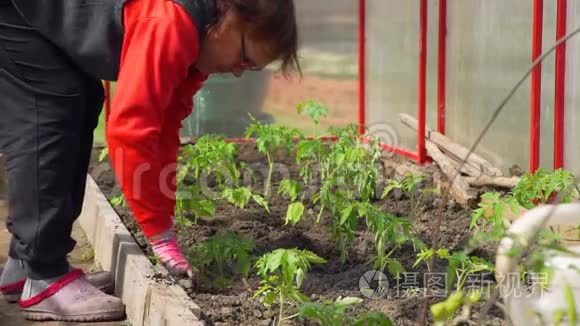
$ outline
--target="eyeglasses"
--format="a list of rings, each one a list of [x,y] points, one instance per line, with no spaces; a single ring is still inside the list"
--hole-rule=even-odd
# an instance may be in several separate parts
[[[245,43],[245,39],[244,35],[242,35],[241,42],[242,51],[241,52],[241,61],[237,66],[237,68],[244,70],[257,71],[263,70],[252,62],[248,57],[246,51]]]

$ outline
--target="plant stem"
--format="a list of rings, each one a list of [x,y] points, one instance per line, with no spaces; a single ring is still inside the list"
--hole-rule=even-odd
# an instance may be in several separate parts
[[[297,314],[295,314],[285,317],[283,317],[283,320],[287,320],[295,318],[295,317],[299,316],[298,312]]]
[[[283,314],[283,310],[284,298],[281,290],[280,293],[280,299],[279,316],[279,320],[278,325],[282,325],[283,319],[284,321]]]
[[[317,217],[317,221],[316,219],[317,225],[320,221],[321,217],[323,211],[325,207],[324,205],[321,205],[321,208]]]
[[[414,192],[412,191],[410,191],[410,201],[411,209],[412,219],[415,219],[416,217],[416,210],[417,208],[415,204]]]
[[[266,197],[270,197],[271,180],[273,169],[273,164],[270,153],[267,153],[267,157],[269,166],[269,169],[267,178],[264,192]]]

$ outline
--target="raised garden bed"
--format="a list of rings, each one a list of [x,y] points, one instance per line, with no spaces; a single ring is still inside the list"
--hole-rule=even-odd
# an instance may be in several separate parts
[[[416,167],[403,159],[369,156],[372,146],[349,140],[357,137],[347,129],[340,130],[336,143],[320,143],[333,159],[326,159],[326,171],[303,155],[311,145],[295,140],[293,131],[284,128],[273,138],[258,124],[250,134],[258,138],[256,143],[226,143],[219,139],[205,138],[197,144],[182,147],[176,226],[180,243],[200,270],[195,282],[180,280],[176,281],[200,308],[199,317],[210,324],[223,325],[263,325],[278,324],[280,317],[278,295],[256,294],[268,272],[267,267],[276,268],[281,258],[256,264],[257,259],[280,248],[308,250],[308,254],[292,253],[311,262],[310,266],[268,275],[290,275],[293,288],[285,292],[283,317],[287,325],[317,324],[296,314],[317,310],[310,306],[302,306],[299,301],[325,302],[347,297],[359,297],[363,302],[350,305],[345,315],[341,316],[338,305],[332,309],[340,325],[365,317],[367,321],[377,316],[369,313],[381,312],[396,325],[416,325],[424,314],[428,324],[434,323],[429,308],[432,304],[445,300],[454,290],[457,279],[452,279],[448,289],[433,280],[449,271],[449,262],[459,264],[452,274],[460,276],[459,282],[465,289],[469,284],[472,289],[493,283],[493,266],[494,246],[484,246],[468,252],[469,258],[459,254],[475,236],[470,227],[475,207],[463,207],[453,202],[444,203],[435,190],[434,174],[441,174],[436,166]],[[129,210],[124,204],[109,164],[106,160],[99,162],[96,150],[90,172],[100,188],[114,205],[116,211],[133,236],[152,262],[156,262]],[[505,325],[502,309],[494,306],[483,316],[479,315],[480,303],[475,303],[468,317],[483,321],[484,325]],[[418,257],[426,257],[437,234],[440,259],[428,270],[426,262],[417,262]],[[216,265],[208,259],[220,246],[224,246],[238,258]],[[336,173],[345,173],[341,186],[332,185],[327,193],[319,193]],[[224,162],[223,168],[231,173],[234,166],[237,183],[229,185],[218,167]],[[338,162],[346,162],[354,152],[362,155],[357,164],[344,169]],[[210,157],[192,164],[194,158],[222,151],[226,154],[213,163]],[[395,166],[404,166],[423,175],[401,175],[396,172]],[[200,249],[201,245],[221,234],[229,234],[232,238],[222,240]],[[269,190],[264,188],[271,163],[276,163]],[[495,205],[501,204],[488,195],[491,204],[479,210],[482,216]],[[475,221],[479,231],[504,223],[498,220],[494,225]],[[213,171],[206,180],[195,172],[196,167]],[[207,181],[207,189],[214,192],[209,195],[198,192],[202,179]],[[377,270],[381,270],[389,282],[377,284]],[[439,233],[434,231],[438,215],[443,217]],[[322,177],[312,177],[308,172],[319,171]],[[296,283],[295,275],[303,276],[303,282]],[[270,140],[281,148],[267,147]],[[293,189],[296,184],[302,185],[300,192]],[[183,200],[184,194],[194,197],[189,200]],[[479,189],[478,195],[492,189]],[[388,325],[385,320],[373,325]],[[303,154],[297,161],[297,150]],[[351,150],[350,155],[339,156]]]

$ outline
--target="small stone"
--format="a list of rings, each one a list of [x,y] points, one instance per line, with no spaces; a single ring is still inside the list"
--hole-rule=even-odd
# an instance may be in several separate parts
[[[262,318],[263,315],[261,311],[256,309],[256,310],[253,311],[253,316],[257,318]]]
[[[237,307],[242,306],[242,301],[238,299],[237,299],[232,302],[232,306]]]
[[[190,290],[192,287],[192,283],[191,279],[182,279],[178,281],[178,284],[182,287],[187,290]]]
[[[271,325],[271,321],[269,320],[262,320],[258,322],[258,325],[264,326],[268,326]]]
[[[221,310],[221,314],[228,316],[232,314],[233,312],[233,308],[229,307],[222,307]]]

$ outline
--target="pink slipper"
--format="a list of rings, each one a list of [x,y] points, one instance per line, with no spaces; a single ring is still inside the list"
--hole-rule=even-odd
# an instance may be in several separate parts
[[[89,282],[96,287],[101,291],[107,294],[113,294],[114,290],[114,278],[110,272],[102,271],[85,274],[85,276],[88,282]],[[5,300],[9,303],[17,303],[21,297],[22,291],[24,287],[26,279],[24,278],[9,284],[0,285],[0,292]]]
[[[168,269],[171,274],[182,276],[192,276],[193,272],[191,265],[183,254],[181,249],[178,244],[176,237],[173,232],[168,232],[161,237],[161,238],[150,241],[153,251],[163,265]]]
[[[46,321],[50,320],[57,321],[84,322],[109,321],[116,321],[125,319],[125,311],[124,306],[120,299],[106,294],[102,292],[87,281],[83,272],[79,269],[75,269],[70,272],[57,281],[53,282],[45,289],[39,293],[29,298],[19,302],[23,314],[26,319],[39,321]]]

